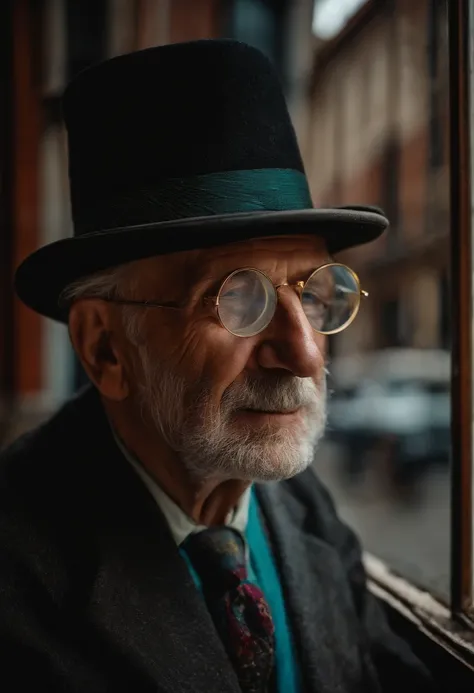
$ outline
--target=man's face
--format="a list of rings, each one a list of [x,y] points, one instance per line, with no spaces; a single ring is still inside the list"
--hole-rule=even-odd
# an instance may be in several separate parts
[[[227,331],[220,323],[214,311],[202,304],[205,296],[215,296],[223,279],[236,268],[254,267],[266,273],[276,285],[304,280],[317,267],[327,262],[329,258],[321,239],[302,237],[272,238],[141,261],[135,265],[136,277],[135,298],[159,302],[184,301],[185,309],[177,311],[154,308],[139,308],[129,323],[127,332],[133,345],[135,370],[132,379],[137,383],[133,396],[146,424],[155,428],[180,458],[189,472],[199,478],[255,480],[273,480],[290,477],[306,468],[312,460],[314,447],[324,433],[326,410],[326,387],[324,361],[325,339],[311,328],[295,291],[285,286],[278,291],[279,301],[273,320],[263,332],[251,337],[238,337]]]

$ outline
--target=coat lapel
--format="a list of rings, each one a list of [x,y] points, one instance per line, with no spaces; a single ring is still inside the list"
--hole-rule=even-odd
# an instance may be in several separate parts
[[[154,500],[115,443],[96,393],[88,393],[76,401],[76,422],[83,426],[66,473],[74,481],[71,493],[81,511],[78,525],[82,543],[87,545],[80,571],[83,577],[74,604],[83,604],[83,614],[88,625],[84,632],[91,651],[101,652],[99,665],[105,667],[106,652],[120,653],[120,665],[146,683],[134,689],[173,693],[203,691],[207,693],[240,693],[238,682],[203,601],[174,542],[166,522]],[[357,635],[360,629],[346,575],[336,550],[318,537],[318,527],[308,526],[308,510],[286,483],[258,485],[257,493],[268,527],[271,542],[281,579],[306,693],[359,692],[363,675]]]
[[[317,528],[311,528],[310,533],[304,529],[307,524],[306,509],[284,484],[285,483],[258,485],[257,493],[268,527],[270,537],[281,578],[297,653],[304,680],[304,690],[308,693],[322,693],[328,691],[358,691],[363,675],[357,635],[359,628],[346,575],[336,551],[317,537]]]
[[[84,472],[90,474],[87,500],[94,524],[94,563],[86,606],[86,619],[92,626],[99,645],[105,643],[107,649],[121,652],[130,670],[137,671],[149,683],[150,689],[172,693],[198,691],[209,693],[236,693],[240,691],[235,675],[203,601],[175,544],[165,520],[148,491],[116,446],[104,415],[97,409],[94,418],[101,425],[94,425],[93,455],[82,461]]]

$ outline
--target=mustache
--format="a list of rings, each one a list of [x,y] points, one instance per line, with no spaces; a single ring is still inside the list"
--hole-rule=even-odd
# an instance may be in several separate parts
[[[291,375],[268,376],[239,383],[233,383],[224,393],[221,404],[225,412],[240,409],[251,409],[272,412],[292,411],[302,407],[313,407],[319,402],[326,391],[326,373],[315,383],[311,378],[301,378]]]

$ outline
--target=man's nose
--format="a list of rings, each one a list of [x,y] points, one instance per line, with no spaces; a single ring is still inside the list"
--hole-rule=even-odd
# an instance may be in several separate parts
[[[293,289],[285,286],[279,288],[278,295],[279,301],[273,318],[270,324],[262,334],[262,341],[257,354],[258,363],[262,368],[287,370],[297,377],[319,377],[323,368],[326,342],[326,337],[316,332],[312,327],[305,314],[299,297]]]

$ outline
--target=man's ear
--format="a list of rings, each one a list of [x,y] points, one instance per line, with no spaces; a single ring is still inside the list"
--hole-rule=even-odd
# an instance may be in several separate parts
[[[127,365],[120,344],[120,338],[117,321],[113,319],[111,306],[98,299],[82,299],[72,305],[69,315],[69,329],[70,339],[84,369],[91,381],[105,398],[115,401],[121,401],[128,397],[130,391]]]

